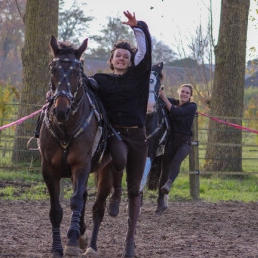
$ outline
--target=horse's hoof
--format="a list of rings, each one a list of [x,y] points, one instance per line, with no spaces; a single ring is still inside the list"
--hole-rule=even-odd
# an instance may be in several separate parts
[[[86,249],[86,248],[88,244],[88,239],[86,234],[84,235],[82,235],[80,236],[78,242],[79,240],[79,247],[82,249]]]
[[[164,211],[168,209],[168,207],[166,206],[161,206],[163,207],[158,207],[156,211],[156,213],[157,215],[161,215]]]
[[[123,254],[123,258],[131,258],[135,257],[135,244],[133,240],[133,242],[131,241],[126,241],[125,245],[125,249]]]
[[[114,192],[110,198],[109,203],[107,207],[108,214],[112,217],[114,217],[114,218],[118,216],[119,212],[119,208],[121,200],[121,191],[119,190],[116,191],[118,192]]]
[[[64,250],[64,258],[79,257],[77,258],[81,257],[80,248],[75,246],[66,246]]]
[[[60,253],[55,252],[53,253],[51,253],[49,257],[50,258],[61,258],[64,256],[59,254]]]
[[[97,250],[96,252],[93,248],[89,247],[89,249],[88,247],[86,251],[82,256],[82,257],[87,258],[93,258],[98,257],[98,255]]]

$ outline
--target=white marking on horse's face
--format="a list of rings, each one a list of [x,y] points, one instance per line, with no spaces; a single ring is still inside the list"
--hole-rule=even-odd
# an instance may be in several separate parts
[[[154,93],[155,87],[157,83],[157,79],[153,72],[152,72],[150,76],[149,89],[149,95],[147,109],[147,113],[152,113],[154,111],[155,99],[155,95]]]

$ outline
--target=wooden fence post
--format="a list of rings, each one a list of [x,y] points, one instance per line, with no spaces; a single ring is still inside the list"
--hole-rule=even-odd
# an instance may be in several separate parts
[[[192,128],[193,136],[193,140],[191,144],[192,146],[191,151],[189,155],[189,170],[190,172],[189,176],[190,184],[190,196],[191,196],[193,200],[199,200],[200,198],[200,191],[199,172],[199,155],[198,148],[199,144],[198,139],[198,113],[196,113]]]

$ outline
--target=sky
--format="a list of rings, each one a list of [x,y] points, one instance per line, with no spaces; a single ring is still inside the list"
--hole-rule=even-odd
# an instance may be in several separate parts
[[[201,21],[203,25],[208,24],[209,15],[208,11],[210,3],[210,0],[108,0],[89,0],[79,1],[77,0],[78,3],[86,1],[85,14],[96,18],[89,24],[90,26],[88,30],[89,34],[88,36],[90,45],[90,35],[95,35],[102,26],[107,24],[107,17],[121,17],[121,21],[127,21],[123,14],[123,11],[127,10],[135,13],[137,20],[143,20],[148,24],[150,32],[158,41],[162,41],[174,50],[180,42],[190,43],[191,37],[195,35],[195,31]],[[251,21],[250,18],[248,24],[247,47],[247,60],[257,58],[258,54],[248,51],[252,47],[257,46],[258,42],[258,29],[256,29],[258,22],[258,16],[255,12],[255,8],[258,8],[258,4],[253,0],[251,0],[250,15],[257,15],[257,20]],[[214,38],[216,43],[218,35],[220,16],[221,0],[212,0],[213,24],[214,29],[213,32]]]

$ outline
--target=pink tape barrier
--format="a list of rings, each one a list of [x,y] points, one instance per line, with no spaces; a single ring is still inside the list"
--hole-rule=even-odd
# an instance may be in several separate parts
[[[233,127],[237,129],[247,131],[258,134],[258,130],[256,130],[241,126],[233,123],[227,122],[223,120],[213,117],[212,117],[208,115],[200,112],[196,112],[201,115],[209,118],[217,122],[223,123]],[[16,121],[9,124],[5,125],[1,127],[0,126],[0,131],[7,128],[17,124],[19,124],[32,117],[41,112],[42,109],[38,110],[29,115],[22,118]]]
[[[217,118],[209,116],[206,114],[200,113],[202,112],[196,112],[201,115],[209,118],[217,122],[223,123],[235,128],[241,130],[252,132],[258,134],[258,130],[256,130],[245,127],[232,123],[224,121],[225,120],[221,120]]]
[[[41,109],[37,111],[36,111],[31,114],[20,119],[16,121],[6,125],[0,127],[0,131],[7,128],[17,124],[19,124],[30,118],[31,118],[37,114],[41,112],[42,109]]]

